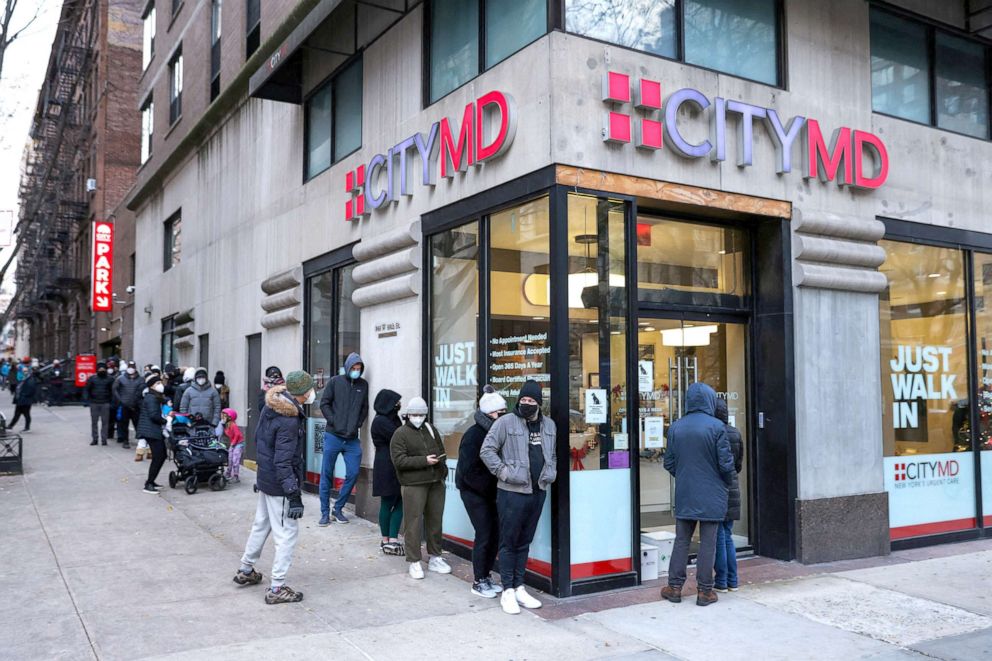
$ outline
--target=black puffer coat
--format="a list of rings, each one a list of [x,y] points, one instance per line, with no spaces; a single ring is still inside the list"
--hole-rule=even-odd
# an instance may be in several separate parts
[[[259,491],[271,496],[289,496],[300,491],[304,478],[304,456],[306,441],[306,419],[302,407],[286,393],[286,386],[275,386],[266,392],[265,405],[261,413],[255,435],[257,458],[257,470],[256,485]]]
[[[377,394],[373,407],[377,414],[371,425],[371,434],[375,450],[373,469],[373,496],[384,497],[394,497],[402,495],[400,486],[390,454],[390,440],[395,432],[402,424],[398,414],[397,406],[401,399],[401,395],[392,390],[384,389]]]
[[[137,438],[149,440],[164,440],[163,430],[166,420],[161,414],[163,399],[162,395],[150,390],[142,398],[136,432]]]
[[[728,509],[725,521],[740,520],[742,498],[738,475],[742,471],[743,451],[743,442],[739,431],[734,427],[728,424],[728,409],[726,401],[722,399],[717,399],[716,408],[716,417],[725,423],[726,434],[729,441],[734,460],[735,471],[728,493]]]
[[[456,487],[461,491],[471,491],[479,495],[491,499],[494,503],[497,496],[497,479],[488,469],[480,457],[481,448],[487,434],[495,420],[486,415],[477,409],[474,416],[475,424],[465,432],[460,442],[455,479]]]

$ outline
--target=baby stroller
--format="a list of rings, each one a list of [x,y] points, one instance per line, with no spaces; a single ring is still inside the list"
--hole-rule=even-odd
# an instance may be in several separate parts
[[[228,482],[223,473],[228,461],[228,451],[219,441],[212,426],[197,415],[189,424],[176,421],[172,423],[169,442],[176,468],[168,476],[170,488],[175,488],[180,482],[184,483],[186,493],[192,495],[196,492],[200,483],[207,482],[211,490],[218,491],[225,489]]]

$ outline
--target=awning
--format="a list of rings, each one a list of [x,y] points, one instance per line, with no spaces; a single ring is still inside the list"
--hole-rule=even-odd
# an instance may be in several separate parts
[[[259,98],[298,104],[303,101],[303,66],[305,53],[349,58],[375,40],[423,1],[421,0],[320,0],[257,71],[250,77],[248,95]]]

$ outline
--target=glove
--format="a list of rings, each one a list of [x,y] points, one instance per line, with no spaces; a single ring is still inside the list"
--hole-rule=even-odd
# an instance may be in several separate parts
[[[289,503],[288,518],[293,519],[299,519],[303,517],[304,507],[300,492],[296,492],[288,497]]]

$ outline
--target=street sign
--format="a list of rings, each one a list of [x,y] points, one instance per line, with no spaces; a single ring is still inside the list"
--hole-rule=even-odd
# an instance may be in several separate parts
[[[75,363],[75,385],[79,387],[83,387],[90,376],[94,375],[96,371],[96,356],[92,354],[82,354],[76,356]]]

